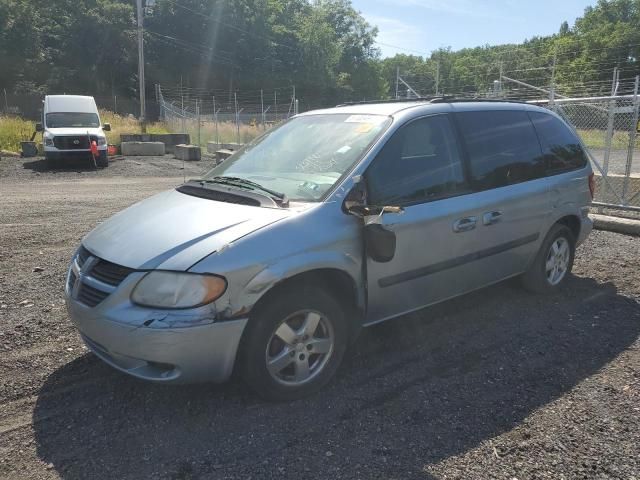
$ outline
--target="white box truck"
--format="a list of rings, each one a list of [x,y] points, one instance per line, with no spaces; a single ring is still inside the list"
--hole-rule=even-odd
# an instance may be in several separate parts
[[[43,132],[43,143],[45,159],[50,167],[56,167],[63,164],[64,160],[83,159],[90,161],[93,155],[91,146],[94,141],[97,147],[96,162],[98,167],[108,167],[106,131],[110,131],[110,124],[101,124],[99,113],[94,98],[90,96],[64,95],[47,95],[44,100],[42,123],[36,124],[36,130]]]

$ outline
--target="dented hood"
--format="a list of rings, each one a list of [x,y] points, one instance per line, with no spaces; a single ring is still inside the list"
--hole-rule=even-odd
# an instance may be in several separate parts
[[[263,208],[215,201],[191,196],[173,190],[156,195],[138,203],[111,217],[88,234],[83,241],[83,245],[94,254],[108,261],[134,269],[150,269],[185,270],[206,256],[225,248],[234,241],[254,231],[293,214],[289,209]]]

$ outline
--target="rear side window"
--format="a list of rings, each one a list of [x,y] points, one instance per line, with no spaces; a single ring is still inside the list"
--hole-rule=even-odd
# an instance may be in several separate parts
[[[587,162],[587,157],[581,146],[577,137],[562,121],[551,115],[540,112],[529,112],[529,114],[539,137],[543,152],[547,165],[547,171],[549,175],[561,173],[582,168],[586,166]]]
[[[428,202],[456,195],[468,190],[465,179],[461,156],[448,115],[436,115],[413,121],[402,127],[390,138],[367,171],[366,175],[369,193],[369,201],[375,205],[402,205]]]
[[[519,183],[543,177],[545,173],[545,166],[539,142],[530,119],[525,111],[490,111],[464,112],[458,113],[457,117],[469,156],[472,179],[476,190],[486,190]]]

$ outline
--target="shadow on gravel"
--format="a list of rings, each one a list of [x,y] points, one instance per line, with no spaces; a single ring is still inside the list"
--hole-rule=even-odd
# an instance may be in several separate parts
[[[58,166],[52,168],[44,158],[36,160],[23,162],[23,168],[29,170],[40,173],[45,172],[55,173],[58,172],[70,172],[91,171],[95,171],[96,169],[89,159],[65,159],[64,162],[60,161]]]
[[[518,425],[535,410],[562,396],[584,379],[598,371],[630,345],[640,334],[637,302],[617,294],[613,284],[599,284],[590,279],[572,277],[563,295],[541,297],[527,294],[512,283],[501,284],[422,312],[366,330],[347,360],[335,382],[313,398],[287,404],[264,404],[238,382],[218,386],[160,386],[137,381],[111,370],[88,353],[51,374],[40,391],[33,418],[39,457],[65,478],[295,478],[431,478],[424,468],[465,451]],[[523,425],[523,441],[537,426],[529,420]]]

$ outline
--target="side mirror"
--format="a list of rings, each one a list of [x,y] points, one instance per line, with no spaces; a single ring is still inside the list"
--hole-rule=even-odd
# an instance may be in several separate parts
[[[43,127],[42,123],[37,122],[35,125],[36,132],[41,132],[43,131]]]
[[[396,249],[396,234],[392,231],[388,230],[378,223],[372,223],[365,225],[364,232],[366,251],[369,257],[376,262],[385,263],[391,261],[394,257]]]
[[[111,131],[111,127],[110,123],[105,123],[102,128],[104,132],[105,131]]]

